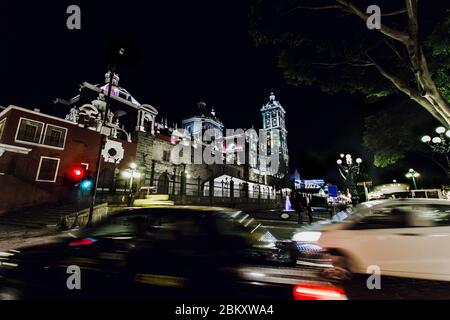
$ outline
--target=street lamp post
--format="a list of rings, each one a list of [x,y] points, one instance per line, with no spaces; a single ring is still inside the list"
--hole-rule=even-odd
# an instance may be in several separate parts
[[[101,160],[102,156],[102,152],[105,145],[107,136],[103,134],[102,129],[105,124],[107,120],[109,109],[112,89],[114,74],[115,76],[115,70],[119,60],[119,57],[124,54],[124,49],[121,47],[115,60],[109,72],[109,77],[110,75],[108,86],[108,90],[105,102],[104,112],[101,118],[101,124],[100,128],[101,142],[99,148],[97,160],[96,175],[92,192],[91,197],[90,209],[89,212],[87,225],[90,225],[92,221],[94,208],[96,200],[97,191],[100,174]]]
[[[336,162],[338,166],[339,171],[342,177],[350,190],[352,195],[352,199],[354,203],[358,203],[359,199],[357,188],[357,176],[359,175],[362,161],[362,159],[358,158],[354,161],[350,154],[344,155],[346,154],[340,154],[340,158]]]
[[[405,175],[407,179],[412,179],[414,186],[415,190],[417,190],[417,181],[416,181],[420,176],[420,174],[413,169],[411,168]]]
[[[445,127],[439,127],[435,129],[437,136],[433,137],[426,135],[421,138],[421,142],[425,143],[431,148],[432,152],[443,156],[446,161],[446,169],[448,177],[450,178],[450,129],[446,129]]]
[[[128,205],[131,205],[131,202],[133,194],[133,182],[135,178],[140,178],[140,176],[141,176],[139,172],[137,172],[137,166],[135,163],[131,163],[129,166],[129,168],[122,172],[122,176],[129,179],[129,186],[128,201]]]

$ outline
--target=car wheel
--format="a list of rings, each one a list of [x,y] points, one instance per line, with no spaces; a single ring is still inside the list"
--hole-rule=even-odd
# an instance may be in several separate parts
[[[345,281],[349,280],[353,277],[353,273],[351,272],[351,268],[350,259],[345,255],[339,252],[331,252],[327,255],[327,259],[332,266],[328,268],[324,271],[326,277],[331,280]]]

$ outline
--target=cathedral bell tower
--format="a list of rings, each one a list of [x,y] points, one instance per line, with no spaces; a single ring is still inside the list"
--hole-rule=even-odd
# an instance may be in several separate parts
[[[263,129],[266,131],[267,137],[267,145],[266,147],[268,156],[272,156],[273,152],[278,148],[279,159],[280,163],[278,172],[273,172],[272,174],[277,177],[282,178],[287,175],[288,169],[289,159],[287,141],[287,132],[285,122],[285,118],[286,112],[275,96],[273,92],[271,92],[268,103],[265,104],[261,109],[263,125]]]

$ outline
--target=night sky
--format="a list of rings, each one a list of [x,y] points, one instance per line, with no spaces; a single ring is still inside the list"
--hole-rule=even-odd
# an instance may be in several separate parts
[[[114,47],[125,46],[128,56],[119,65],[117,70],[121,78],[120,85],[128,90],[139,102],[153,105],[170,123],[178,122],[195,111],[196,102],[202,99],[215,108],[217,115],[228,128],[247,128],[253,125],[257,128],[262,126],[259,108],[267,102],[272,88],[287,112],[288,141],[293,168],[298,168],[303,178],[324,178],[338,182],[335,160],[340,152],[348,152],[362,156],[366,163],[365,168],[379,182],[399,176],[399,172],[374,170],[370,164],[370,157],[362,147],[363,118],[371,112],[360,96],[344,94],[329,96],[314,87],[294,87],[287,85],[276,65],[276,54],[272,48],[256,48],[249,36],[249,4],[245,1],[105,1],[40,1],[28,2],[7,0],[0,5],[1,62],[1,78],[0,105],[6,106],[10,104],[49,111],[53,108],[54,97],[70,98],[77,94],[79,85],[85,81],[96,83],[103,82]],[[81,30],[67,30],[66,25],[66,7],[74,3],[81,7]]]

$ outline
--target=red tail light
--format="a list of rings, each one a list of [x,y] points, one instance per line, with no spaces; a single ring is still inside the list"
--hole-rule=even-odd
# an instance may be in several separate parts
[[[96,242],[98,240],[91,238],[84,238],[82,239],[73,241],[69,243],[69,246],[79,246],[90,245]]]
[[[344,289],[339,287],[328,284],[301,284],[303,285],[298,285],[294,287],[293,291],[293,295],[295,300],[346,300],[346,297]]]

